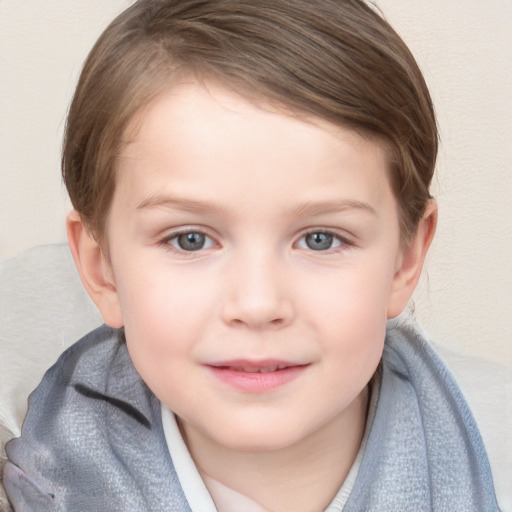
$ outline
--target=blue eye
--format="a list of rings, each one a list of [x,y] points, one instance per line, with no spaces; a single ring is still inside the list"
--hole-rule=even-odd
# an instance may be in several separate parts
[[[195,231],[186,232],[177,234],[168,239],[168,243],[174,247],[180,250],[189,252],[198,251],[202,249],[206,249],[211,247],[215,244],[212,239],[203,233]]]
[[[343,244],[343,240],[331,233],[320,231],[312,232],[305,235],[301,238],[297,244],[299,248],[305,249],[309,249],[315,251],[325,251],[333,249],[339,247]]]

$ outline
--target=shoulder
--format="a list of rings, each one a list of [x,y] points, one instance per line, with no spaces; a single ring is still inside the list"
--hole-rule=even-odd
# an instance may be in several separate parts
[[[183,502],[181,489],[175,477],[162,430],[159,403],[137,373],[130,359],[122,334],[107,327],[101,327],[91,333],[64,352],[57,362],[45,375],[40,385],[29,397],[29,409],[19,438],[11,440],[6,446],[8,458],[4,478],[5,487],[14,505],[37,503],[36,510],[146,510],[162,510],[160,501],[164,495],[167,500]]]
[[[57,431],[61,434],[69,434],[70,439],[76,440],[76,422],[79,418],[79,424],[82,429],[84,425],[92,425],[96,422],[95,429],[101,429],[105,424],[104,417],[107,405],[136,419],[140,423],[147,425],[153,415],[152,406],[152,395],[134,368],[127,349],[122,330],[115,330],[104,325],[92,331],[65,351],[51,368],[47,371],[38,387],[29,395],[29,409],[22,428],[22,437],[32,435],[37,431],[46,433]]]
[[[431,361],[436,369],[437,379],[443,381],[449,386],[455,386],[459,389],[473,416],[487,453],[499,507],[505,512],[512,512],[512,440],[512,367],[496,363],[470,355],[453,351],[438,343],[432,343],[427,336],[412,321],[390,321],[389,327],[392,334],[388,339],[387,348],[393,358],[401,363],[401,356],[408,354],[415,358],[418,353],[421,360]]]
[[[105,390],[109,387],[110,371],[121,351],[125,350],[116,331],[106,326],[102,326],[92,331],[70,347],[59,357],[57,361],[45,374],[40,383],[28,397],[28,412],[25,418],[22,429],[22,436],[29,437],[38,435],[39,440],[42,432],[50,442],[55,430],[61,433],[66,430],[67,421],[72,423],[73,418],[87,408],[89,416],[94,413],[95,403],[87,404],[77,399],[77,394],[83,389]]]
[[[37,396],[47,395],[49,388],[54,394],[77,382],[88,382],[101,386],[108,379],[109,369],[119,352],[125,350],[120,333],[104,325],[89,333],[62,353],[55,364],[47,371],[39,385],[29,398],[29,404],[35,401]]]
[[[455,378],[463,393],[474,416],[486,448],[492,472],[499,504],[503,511],[512,511],[512,367],[496,363],[469,355],[455,352],[445,348],[441,345],[435,343],[435,348]]]

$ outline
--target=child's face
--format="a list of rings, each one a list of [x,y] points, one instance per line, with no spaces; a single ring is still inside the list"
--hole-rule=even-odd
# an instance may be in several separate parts
[[[397,204],[389,184],[385,149],[350,130],[261,109],[225,89],[190,84],[176,87],[153,101],[132,124],[133,138],[122,150],[117,185],[107,224],[113,294],[119,306],[105,306],[103,313],[108,324],[125,327],[128,348],[136,369],[161,401],[177,413],[188,437],[201,436],[206,442],[230,448],[264,450],[289,446],[325,431],[334,424],[349,425],[364,408],[354,405],[377,367],[382,352],[386,319],[404,306],[403,294],[397,292],[402,261]]]

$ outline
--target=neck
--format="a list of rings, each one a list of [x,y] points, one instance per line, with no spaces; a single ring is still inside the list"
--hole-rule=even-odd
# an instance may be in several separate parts
[[[324,510],[334,497],[347,476],[359,450],[365,428],[368,404],[368,392],[366,388],[340,415],[307,437],[292,445],[277,450],[261,451],[236,451],[212,442],[196,430],[180,425],[183,434],[189,449],[200,472],[255,501],[270,511],[277,512],[293,510],[297,512],[310,512]]]

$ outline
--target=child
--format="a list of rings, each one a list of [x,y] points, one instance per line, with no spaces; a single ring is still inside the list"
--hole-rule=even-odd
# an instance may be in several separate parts
[[[33,394],[21,438],[9,443],[4,483],[15,510],[99,511],[337,511],[498,510],[489,463],[476,425],[455,382],[418,331],[386,322],[402,313],[412,294],[436,227],[437,209],[428,192],[437,154],[436,122],[428,90],[410,52],[389,25],[361,0],[204,0],[139,0],[109,25],[85,64],[69,114],[63,159],[63,175],[75,209],[67,220],[69,244],[84,285],[106,322],[64,353]]]

